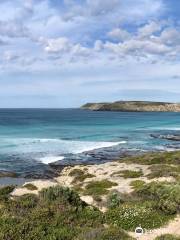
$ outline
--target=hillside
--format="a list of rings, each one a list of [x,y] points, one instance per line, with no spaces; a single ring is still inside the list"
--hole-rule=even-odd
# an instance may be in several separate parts
[[[176,103],[160,102],[140,101],[116,101],[118,102],[106,103],[88,103],[82,106],[81,109],[84,109],[96,111],[118,111],[141,112],[180,112],[180,103]]]

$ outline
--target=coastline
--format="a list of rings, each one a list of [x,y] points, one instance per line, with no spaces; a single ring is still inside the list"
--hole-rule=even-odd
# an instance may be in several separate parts
[[[175,152],[147,153],[142,155],[125,157],[120,159],[109,162],[90,165],[91,164],[84,165],[68,166],[63,168],[58,177],[51,180],[40,180],[26,181],[23,186],[16,187],[11,194],[13,198],[21,196],[25,194],[36,194],[44,188],[59,186],[67,187],[76,191],[80,196],[81,200],[85,202],[89,205],[98,208],[101,212],[106,213],[108,210],[107,203],[108,195],[115,191],[124,196],[132,196],[136,190],[143,185],[145,186],[152,183],[168,184],[173,185],[179,184],[180,171],[179,167],[180,151]],[[153,240],[162,233],[165,234],[173,234],[180,235],[180,229],[177,227],[180,221],[180,217],[177,212],[175,216],[159,228],[155,228],[152,234],[138,238],[140,239]],[[35,190],[32,190],[25,187],[31,185],[35,186]],[[136,237],[132,231],[127,231],[132,237]],[[100,182],[100,186],[93,185],[94,183],[99,184]],[[177,172],[175,168],[178,168]]]

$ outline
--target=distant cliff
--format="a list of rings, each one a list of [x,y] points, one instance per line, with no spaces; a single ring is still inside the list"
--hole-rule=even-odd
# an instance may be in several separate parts
[[[81,109],[84,109],[96,111],[118,111],[141,112],[180,112],[180,103],[174,103],[160,102],[140,101],[116,101],[118,102],[108,103],[88,103],[82,106]]]

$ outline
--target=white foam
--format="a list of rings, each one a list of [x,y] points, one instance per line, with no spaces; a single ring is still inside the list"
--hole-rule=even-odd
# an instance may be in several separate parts
[[[65,158],[62,156],[47,156],[37,159],[39,160],[45,164],[48,164],[54,162],[63,160]]]
[[[67,154],[77,154],[82,153],[87,151],[91,151],[96,149],[112,147],[121,144],[125,144],[126,142],[127,141],[113,142],[109,142],[87,141],[83,141],[67,140],[55,138],[21,138],[9,138],[5,139],[6,144],[10,144],[15,143],[14,147],[13,147],[6,149],[4,147],[4,151],[8,151],[8,153],[15,154],[21,154],[26,155],[31,154],[31,157],[32,156],[46,164],[61,160],[63,160],[64,156]],[[35,157],[36,155],[37,153],[37,157]]]
[[[156,149],[161,151],[172,152],[179,150],[177,148],[173,148],[172,146],[172,148],[164,146],[156,146]]]
[[[102,148],[106,148],[116,146],[120,144],[125,144],[126,142],[127,141],[123,141],[119,142],[92,142],[92,146],[90,141],[89,143],[88,141],[88,146],[80,147],[82,148],[78,150],[74,150],[73,153],[76,154],[85,152],[94,150]]]
[[[116,142],[83,142],[69,141],[70,143],[74,142],[77,148],[79,147],[79,149],[73,150],[72,151],[73,154],[84,153],[82,152],[91,151],[97,149],[110,147],[115,146],[121,144],[125,144],[126,142],[127,141]],[[63,160],[65,158],[62,156],[54,156],[50,155],[37,159],[39,160],[45,164],[48,164],[54,162]],[[51,139],[41,139],[41,142],[44,142],[51,141]],[[58,139],[52,139],[52,141],[58,141]],[[87,143],[88,146],[84,146],[83,148],[83,144],[84,144]],[[62,141],[61,139],[60,141]],[[78,146],[77,144],[78,142]]]
[[[180,127],[149,127],[146,129],[144,130],[150,130],[148,129],[153,130],[167,130],[176,131],[180,131]]]

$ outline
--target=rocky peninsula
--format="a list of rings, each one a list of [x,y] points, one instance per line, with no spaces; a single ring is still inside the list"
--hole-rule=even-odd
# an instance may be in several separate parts
[[[81,109],[93,110],[94,111],[112,111],[131,112],[180,112],[180,103],[159,102],[143,101],[115,101],[117,102],[105,103],[88,103],[82,106]]]

